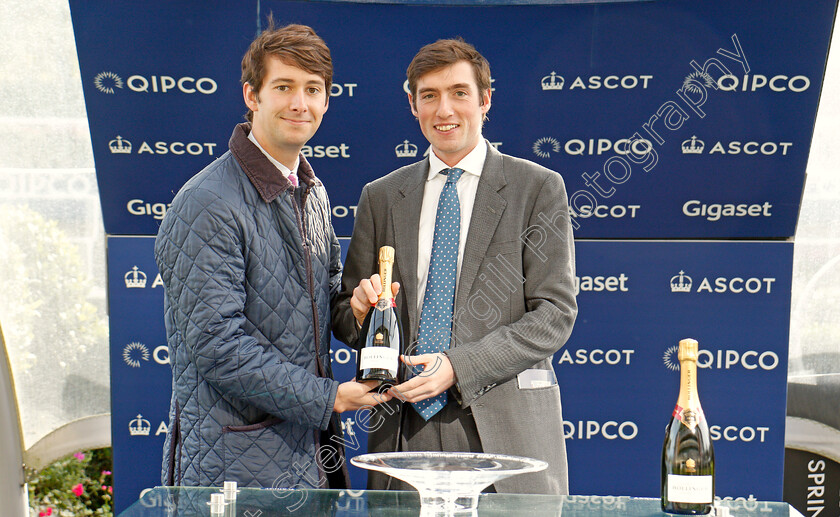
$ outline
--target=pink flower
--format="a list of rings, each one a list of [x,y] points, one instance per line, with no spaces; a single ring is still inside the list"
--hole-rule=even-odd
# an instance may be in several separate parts
[[[112,473],[112,472],[107,470],[103,470],[102,473],[102,475],[111,475]]]
[[[73,455],[77,460],[81,462],[82,461],[86,458],[85,457],[84,453],[80,452],[76,452],[78,453],[74,453]]]
[[[48,517],[52,515],[52,508],[50,507],[43,511],[39,512],[39,517]]]
[[[79,497],[84,493],[84,489],[81,483],[80,483],[73,487],[72,492],[78,497]]]

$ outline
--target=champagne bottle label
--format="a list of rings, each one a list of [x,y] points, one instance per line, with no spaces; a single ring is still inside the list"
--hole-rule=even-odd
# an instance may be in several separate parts
[[[399,360],[399,352],[392,348],[385,346],[371,346],[360,349],[360,369],[392,369]]]
[[[685,426],[692,430],[702,421],[705,419],[704,415],[700,407],[694,408],[683,408],[678,403],[673,411],[672,416],[678,419]]]
[[[384,297],[377,300],[372,306],[374,308],[380,311],[384,311],[389,308],[396,307],[395,299],[391,298],[386,298]]]
[[[713,476],[683,475],[668,474],[667,481],[667,490],[668,498],[671,502],[688,503],[709,503],[713,501]]]

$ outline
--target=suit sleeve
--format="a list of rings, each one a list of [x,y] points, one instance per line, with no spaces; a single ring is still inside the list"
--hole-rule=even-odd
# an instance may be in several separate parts
[[[363,278],[369,278],[377,268],[378,258],[375,253],[375,225],[369,200],[369,189],[366,185],[360,197],[357,207],[353,232],[341,281],[341,289],[332,310],[333,331],[335,336],[350,347],[355,347],[358,336],[357,323],[350,304],[354,289]]]
[[[574,291],[574,244],[565,187],[559,174],[550,173],[539,189],[526,228],[522,229],[522,266],[521,277],[526,311],[520,319],[498,327],[480,339],[451,348],[447,353],[456,374],[463,407],[467,407],[483,394],[498,384],[506,381],[554,353],[564,345],[571,333],[578,312]],[[475,309],[472,297],[464,307],[460,307],[454,317],[453,328],[456,336],[462,333],[458,326],[474,318],[469,312]]]
[[[327,429],[338,386],[337,381],[312,374],[303,367],[284,359],[274,347],[263,346],[246,331],[245,304],[245,262],[242,239],[234,210],[215,193],[204,188],[188,192],[189,196],[173,207],[161,227],[155,246],[155,255],[164,283],[175,328],[167,333],[178,332],[190,361],[194,363],[198,373],[225,398],[238,400],[288,421],[312,428]]]

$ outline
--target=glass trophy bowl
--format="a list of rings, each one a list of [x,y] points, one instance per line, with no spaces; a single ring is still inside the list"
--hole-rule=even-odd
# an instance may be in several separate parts
[[[350,459],[351,463],[362,468],[379,471],[402,480],[416,488],[421,496],[421,516],[444,515],[475,515],[481,490],[499,480],[518,474],[541,471],[548,467],[546,462],[529,458],[513,456],[481,453],[433,452],[396,452],[390,453],[363,454]]]

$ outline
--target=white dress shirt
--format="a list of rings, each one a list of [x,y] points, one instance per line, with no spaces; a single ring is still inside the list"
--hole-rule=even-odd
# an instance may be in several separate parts
[[[290,169],[277,160],[266,151],[259,143],[253,135],[252,131],[248,134],[248,139],[252,141],[257,147],[269,160],[273,164],[274,164],[286,179],[291,175],[297,176],[297,172],[299,164],[300,156],[296,157],[294,168]],[[299,184],[297,181],[292,184]]]
[[[430,154],[430,165],[425,187],[419,222],[417,274],[418,296],[418,313],[422,312],[433,243],[435,222],[439,198],[448,177],[439,172],[450,167],[432,152]],[[461,221],[456,275],[460,274],[466,240],[471,219],[477,189],[487,152],[487,142],[481,137],[477,146],[454,167],[465,170],[457,184]]]

